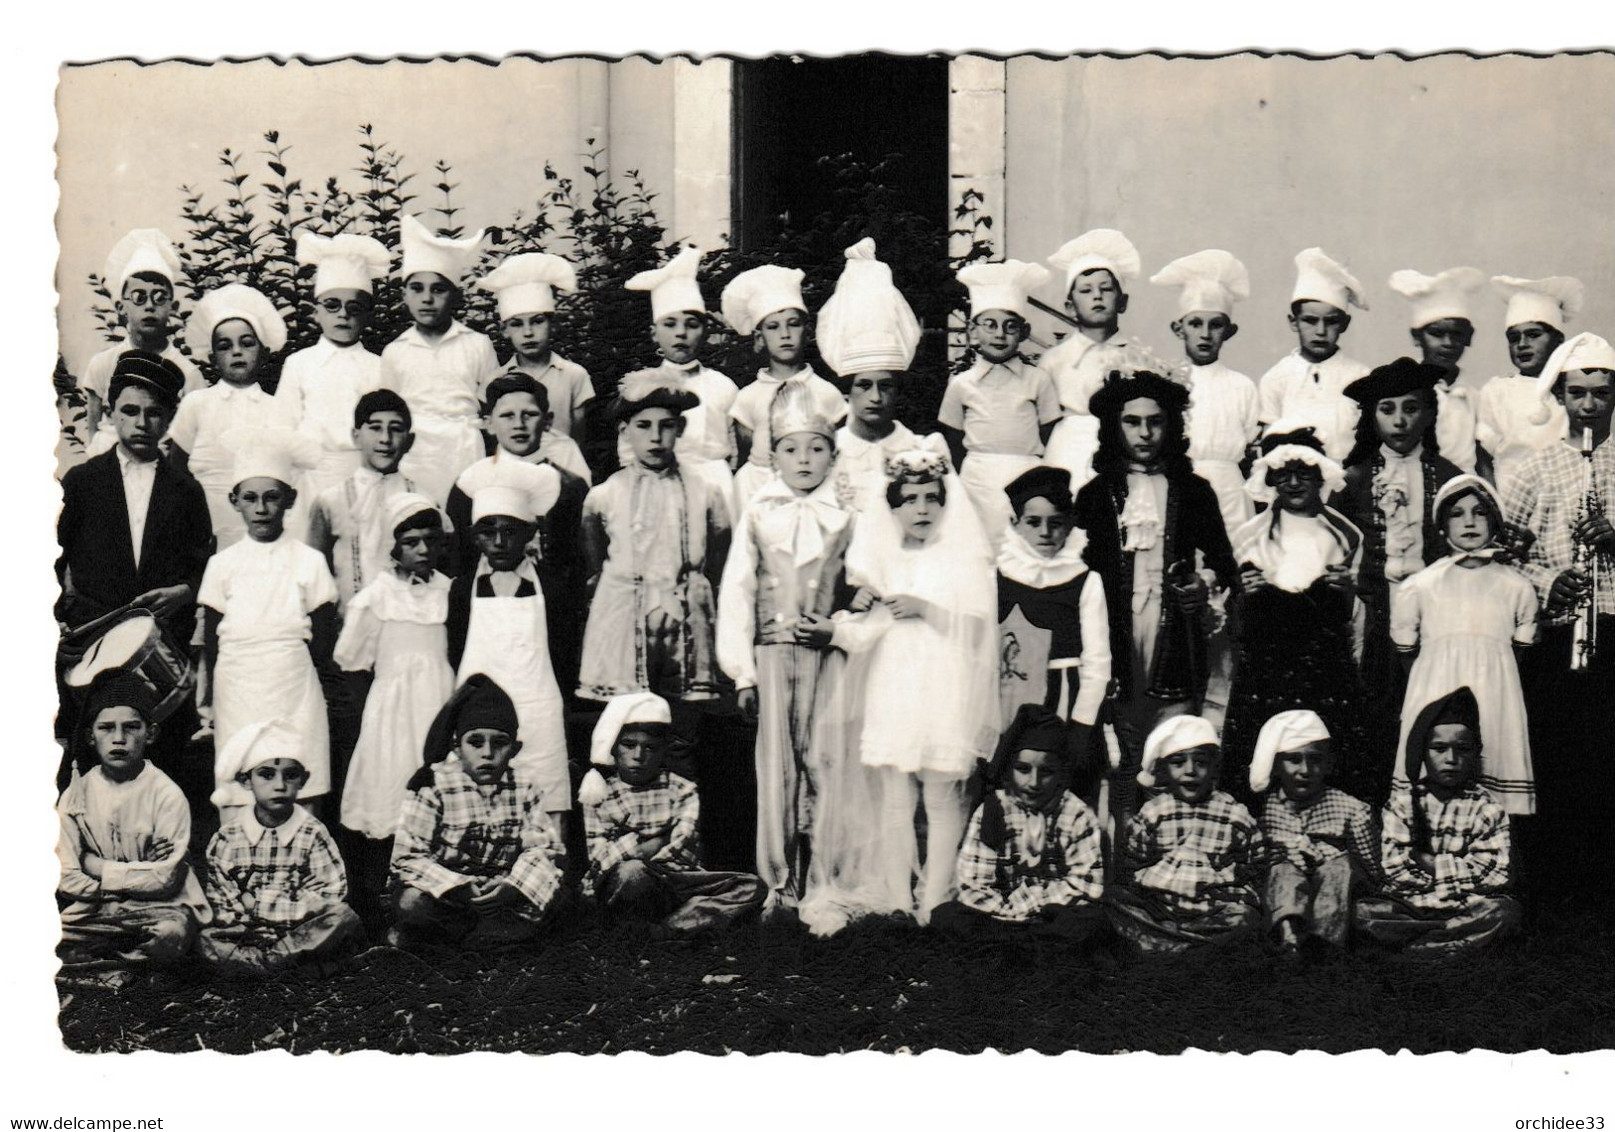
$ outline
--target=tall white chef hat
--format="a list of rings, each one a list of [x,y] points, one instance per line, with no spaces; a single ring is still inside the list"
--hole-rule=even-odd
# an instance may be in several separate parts
[[[463,277],[475,263],[486,236],[486,229],[478,229],[468,237],[454,238],[436,235],[415,216],[404,216],[401,226],[402,263],[399,272],[400,278],[406,280],[414,274],[424,272],[438,273],[455,286],[460,286]]]
[[[563,257],[546,253],[522,253],[508,258],[478,281],[478,287],[496,295],[499,318],[504,319],[523,314],[551,313],[556,309],[555,292],[571,293],[577,289],[577,279],[573,265]]]
[[[1566,323],[1582,310],[1585,293],[1584,284],[1572,277],[1550,277],[1533,280],[1499,274],[1491,279],[1492,283],[1507,303],[1505,328],[1538,321],[1564,333]]]
[[[706,304],[697,280],[697,274],[703,253],[696,246],[684,246],[668,263],[661,267],[638,273],[627,280],[624,286],[630,291],[650,291],[653,323],[668,315],[685,311],[706,312]]]
[[[561,482],[556,469],[548,464],[532,464],[516,459],[501,458],[479,462],[461,476],[456,485],[472,499],[472,523],[490,516],[508,516],[530,523],[548,513],[559,497]]]
[[[1315,301],[1326,303],[1344,311],[1351,305],[1367,311],[1368,306],[1364,298],[1361,285],[1355,277],[1319,247],[1305,249],[1296,255],[1297,278],[1290,302]]]
[[[1455,267],[1431,276],[1409,269],[1398,270],[1389,277],[1388,286],[1411,301],[1410,328],[1417,330],[1443,319],[1455,318],[1472,321],[1469,297],[1487,281],[1484,273],[1473,267]]]
[[[298,484],[301,472],[311,469],[318,463],[320,452],[317,444],[295,429],[283,426],[260,427],[244,426],[228,430],[220,439],[223,446],[234,453],[231,477],[232,488],[249,479],[264,477],[275,479],[293,488]]]
[[[903,372],[912,365],[922,329],[911,307],[894,285],[890,266],[876,258],[875,240],[866,237],[844,251],[846,262],[833,293],[819,313],[817,335],[821,356],[839,376],[847,377],[860,372],[880,371]]]
[[[1231,315],[1234,303],[1249,298],[1250,288],[1248,270],[1242,262],[1230,253],[1221,249],[1207,249],[1178,258],[1167,264],[1149,280],[1154,285],[1179,288],[1178,313],[1180,317],[1196,311]]]
[[[316,298],[331,290],[350,289],[373,294],[373,279],[387,275],[390,264],[390,253],[381,242],[371,237],[348,233],[327,237],[304,229],[299,232],[296,247],[296,258],[300,264],[316,266],[312,292]]]
[[[1041,265],[1012,259],[999,263],[979,263],[968,265],[957,273],[957,279],[969,289],[970,313],[972,319],[986,311],[997,309],[1016,314],[1023,319],[1030,319],[1028,292],[1047,282],[1052,274]]]
[[[106,285],[113,300],[118,301],[129,278],[142,273],[155,274],[169,281],[171,287],[175,286],[184,276],[182,263],[172,243],[164,233],[156,229],[136,229],[128,233],[117,242],[109,254],[104,273]]]
[[[802,270],[772,265],[763,265],[738,274],[724,287],[720,297],[721,312],[725,321],[740,335],[750,335],[766,317],[780,311],[794,309],[806,310],[801,288],[805,274]]]
[[[1069,241],[1050,256],[1048,262],[1064,274],[1065,282],[1064,290],[1067,294],[1078,277],[1085,272],[1098,269],[1110,270],[1119,285],[1125,287],[1125,281],[1137,277],[1142,269],[1141,259],[1137,250],[1124,234],[1115,229],[1101,228],[1088,231]]]

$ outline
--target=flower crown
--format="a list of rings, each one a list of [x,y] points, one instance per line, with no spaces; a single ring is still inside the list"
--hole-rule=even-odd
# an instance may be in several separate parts
[[[888,480],[895,483],[925,483],[944,479],[948,468],[948,461],[945,455],[923,448],[916,448],[892,455],[885,461],[885,474]]]

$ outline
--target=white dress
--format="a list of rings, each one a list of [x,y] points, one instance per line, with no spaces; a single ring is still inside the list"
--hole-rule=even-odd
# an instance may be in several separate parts
[[[354,750],[343,789],[340,819],[344,826],[377,840],[394,834],[409,779],[422,764],[424,745],[432,720],[454,689],[454,674],[447,661],[446,621],[450,580],[437,572],[425,583],[406,582],[390,570],[377,576],[349,602],[345,622],[333,655],[343,670],[374,670],[374,679],[366,698],[359,740]]]
[[[274,543],[261,543],[248,538],[217,554],[207,563],[197,601],[222,615],[218,628],[218,659],[212,675],[216,751],[223,751],[239,728],[255,722],[282,718],[298,732],[302,741],[302,762],[309,775],[300,797],[319,797],[330,790],[329,737],[325,701],[308,646],[311,635],[311,612],[336,600],[336,586],[322,555],[284,532]]]
[[[1515,569],[1494,561],[1477,568],[1459,567],[1450,556],[1417,573],[1391,591],[1391,634],[1398,647],[1420,649],[1409,676],[1397,753],[1404,752],[1411,726],[1423,706],[1463,685],[1472,688],[1479,706],[1482,748],[1480,782],[1509,813],[1528,814],[1535,812],[1535,790],[1525,708],[1513,646],[1531,644],[1536,638],[1537,598],[1531,583]],[[1402,758],[1396,759],[1397,783],[1405,782]]]

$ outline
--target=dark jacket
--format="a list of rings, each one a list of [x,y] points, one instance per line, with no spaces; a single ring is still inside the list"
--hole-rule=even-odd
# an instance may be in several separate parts
[[[123,605],[150,589],[186,584],[195,595],[214,543],[206,497],[198,482],[158,459],[142,541],[142,559],[135,567],[128,514],[116,449],[69,470],[62,481],[64,503],[58,521],[59,556],[56,573],[65,590],[56,608],[59,619],[75,628]],[[165,627],[182,643],[188,645],[195,625],[194,602],[168,620]]]
[[[1166,701],[1197,699],[1204,693],[1207,674],[1205,658],[1206,634],[1199,625],[1190,624],[1168,594],[1163,597],[1156,651],[1145,674],[1132,671],[1132,614],[1133,554],[1123,551],[1120,518],[1127,496],[1126,471],[1099,474],[1078,492],[1075,505],[1076,522],[1087,534],[1086,562],[1103,580],[1110,619],[1113,672],[1121,698],[1131,698],[1136,690]],[[1207,482],[1189,472],[1168,473],[1167,507],[1163,518],[1164,564],[1169,571],[1180,560],[1197,567],[1197,552],[1225,588],[1236,585],[1237,571],[1216,494]]]

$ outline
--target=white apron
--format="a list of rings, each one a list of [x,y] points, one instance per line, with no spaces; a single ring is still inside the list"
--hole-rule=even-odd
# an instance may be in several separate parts
[[[501,686],[515,703],[522,748],[512,763],[523,766],[542,788],[546,813],[568,812],[572,803],[565,737],[563,707],[548,649],[545,601],[536,586],[533,597],[472,597],[466,644],[456,679],[456,687],[474,673],[484,673]]]
[[[220,648],[212,676],[216,751],[223,751],[238,730],[250,724],[269,719],[284,719],[295,729],[303,744],[299,759],[310,776],[300,793],[301,800],[324,795],[330,791],[329,736],[325,701],[306,641],[283,638],[257,641],[232,642]]]
[[[1246,478],[1240,471],[1239,464],[1233,461],[1202,458],[1192,461],[1195,474],[1206,480],[1216,494],[1226,531],[1230,534],[1254,515],[1254,503],[1245,489]]]
[[[967,455],[960,470],[959,479],[970,496],[985,535],[995,556],[1014,513],[1003,489],[1021,474],[1039,465],[1038,457],[1027,455],[971,452]]]
[[[1071,486],[1073,493],[1093,478],[1092,460],[1099,447],[1100,426],[1096,418],[1085,412],[1068,414],[1057,422],[1050,436],[1042,462],[1047,465],[1064,469],[1072,475]]]

